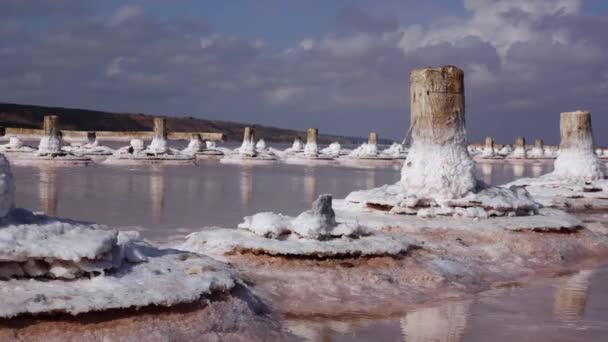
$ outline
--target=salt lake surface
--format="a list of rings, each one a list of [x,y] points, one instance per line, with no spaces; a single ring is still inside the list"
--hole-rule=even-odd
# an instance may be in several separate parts
[[[172,236],[178,236],[212,226],[235,227],[245,216],[264,211],[272,211],[294,216],[309,208],[319,194],[330,193],[336,198],[343,198],[353,190],[366,189],[397,182],[400,177],[400,167],[375,169],[361,169],[333,166],[312,166],[288,165],[277,163],[261,166],[245,166],[220,164],[216,161],[202,161],[197,166],[142,166],[134,167],[95,165],[86,167],[13,167],[17,188],[17,206],[44,212],[51,215],[96,222],[123,229],[139,230],[145,238],[162,243]],[[489,184],[503,184],[519,177],[538,175],[551,171],[553,163],[547,162],[508,164],[486,162],[477,166],[478,177]]]
[[[161,243],[210,226],[234,227],[247,215],[262,211],[272,211],[295,215],[306,209],[319,194],[332,193],[339,199],[355,189],[366,189],[397,181],[400,176],[399,167],[369,170],[331,166],[301,166],[278,164],[255,166],[224,165],[213,161],[205,161],[196,166],[136,167],[121,167],[97,165],[88,167],[14,167],[18,191],[17,205],[54,215],[97,222],[124,229],[137,229],[148,239]],[[286,328],[296,335],[314,341],[510,341],[604,341],[608,333],[608,323],[605,319],[608,307],[608,268],[599,268],[523,285],[494,290],[468,298],[417,307],[398,316],[384,317],[286,317]],[[514,164],[479,162],[477,168],[478,178],[492,184],[503,184],[519,177],[537,176],[552,171],[552,162],[530,162]]]

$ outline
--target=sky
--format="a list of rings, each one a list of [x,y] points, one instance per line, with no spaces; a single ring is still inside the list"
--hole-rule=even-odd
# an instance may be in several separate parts
[[[470,140],[479,141],[490,135],[499,143],[512,143],[519,134],[530,140],[542,137],[547,144],[559,142],[559,112],[581,109],[591,110],[597,143],[608,144],[608,51],[608,0],[275,0],[136,0],[132,1],[20,0],[0,0],[0,102],[70,107],[125,112],[198,117],[301,129],[316,127],[323,133],[363,136],[374,129],[381,138],[401,140],[409,126],[409,71],[417,67],[455,65],[465,70],[467,132]]]

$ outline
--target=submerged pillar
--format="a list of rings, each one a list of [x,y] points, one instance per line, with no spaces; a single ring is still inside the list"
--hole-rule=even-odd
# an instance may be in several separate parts
[[[58,154],[61,152],[62,142],[61,136],[58,127],[58,116],[54,115],[45,115],[43,123],[43,137],[41,138],[38,150],[38,153],[42,155],[53,154]]]
[[[152,142],[150,143],[149,150],[154,153],[159,154],[166,153],[168,149],[167,146],[167,141],[166,118],[156,117],[153,120],[153,130],[154,136]]]
[[[425,68],[413,70],[410,75],[411,145],[407,158],[402,169],[401,183],[405,191],[419,198],[439,198],[448,199],[461,197],[475,188],[476,182],[474,175],[474,164],[467,150],[466,141],[465,116],[464,74],[461,69],[453,66],[445,66],[437,68]]]
[[[318,147],[317,143],[318,133],[318,129],[316,128],[309,128],[307,131],[307,142],[304,148],[304,155],[307,156],[314,157],[318,156]]]
[[[554,164],[554,174],[562,177],[571,178],[575,178],[583,180],[595,180],[604,178],[601,166],[600,160],[594,152],[594,142],[592,130],[591,113],[588,111],[579,111],[572,112],[563,112],[560,116],[560,152]]]

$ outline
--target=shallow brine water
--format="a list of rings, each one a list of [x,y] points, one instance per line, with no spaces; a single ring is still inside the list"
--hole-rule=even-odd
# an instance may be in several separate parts
[[[333,166],[309,166],[274,164],[259,166],[226,165],[213,161],[203,161],[195,166],[144,166],[130,167],[97,165],[86,167],[13,167],[17,185],[17,205],[52,215],[96,222],[119,228],[140,230],[143,236],[157,242],[165,242],[171,236],[178,236],[212,226],[235,227],[245,216],[264,211],[272,211],[294,216],[308,208],[318,195],[331,192],[335,198],[343,198],[353,190],[366,189],[396,182],[400,177],[399,165],[393,168],[361,169]],[[509,164],[492,162],[477,164],[478,177],[489,184],[502,184],[523,176],[535,176],[551,171],[552,163],[545,162]]]
[[[204,161],[195,166],[123,167],[97,165],[89,167],[14,167],[18,190],[17,199],[18,206],[45,212],[52,215],[107,224],[114,227],[140,230],[144,237],[160,243],[211,226],[235,227],[247,215],[262,211],[272,211],[295,215],[306,209],[319,194],[332,193],[339,199],[355,189],[367,189],[397,181],[400,176],[399,168],[361,169],[331,166],[302,166],[279,164],[256,166],[224,165],[214,161]],[[385,317],[286,317],[286,328],[295,335],[314,341],[566,341],[604,341],[608,331],[605,315],[608,311],[608,268],[600,268],[523,286],[493,290],[465,300],[456,300],[417,308],[397,316]],[[477,166],[478,178],[490,184],[503,184],[519,177],[536,176],[552,171],[552,162],[501,163],[497,162],[479,162]]]
[[[289,330],[309,341],[384,341],[431,342],[486,341],[500,342],[506,341],[605,341],[608,334],[608,322],[605,317],[608,310],[608,266],[594,270],[586,270],[554,279],[546,280],[526,285],[492,290],[465,300],[447,301],[414,309],[400,316],[379,319],[362,317],[337,320],[320,318],[314,319],[289,319],[287,325]]]

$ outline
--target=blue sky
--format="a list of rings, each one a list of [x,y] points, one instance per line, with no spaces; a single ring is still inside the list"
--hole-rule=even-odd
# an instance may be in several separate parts
[[[400,140],[409,122],[408,76],[410,69],[428,65],[456,64],[465,71],[468,135],[473,140],[481,140],[487,135],[494,135],[500,143],[512,142],[517,134],[557,143],[559,112],[583,108],[592,110],[597,133],[608,124],[608,116],[602,115],[608,105],[608,43],[604,36],[608,29],[608,0],[445,0],[441,1],[391,0],[367,1],[360,0],[308,1],[253,0],[159,1],[0,0],[0,101],[158,114],[179,115],[266,124],[299,129],[316,126],[323,132],[363,136],[376,129],[381,136]],[[595,134],[599,143],[608,144],[608,138]]]

